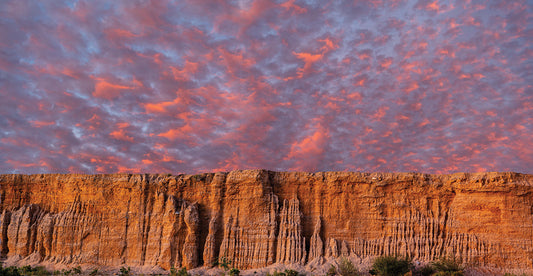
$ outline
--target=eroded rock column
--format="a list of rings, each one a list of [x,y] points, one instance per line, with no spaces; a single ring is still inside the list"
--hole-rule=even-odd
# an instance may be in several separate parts
[[[276,262],[290,264],[304,264],[306,259],[305,240],[301,233],[301,217],[302,215],[299,209],[299,202],[297,198],[292,198],[294,199],[284,201],[282,209],[280,213],[280,222],[277,249],[277,255]]]

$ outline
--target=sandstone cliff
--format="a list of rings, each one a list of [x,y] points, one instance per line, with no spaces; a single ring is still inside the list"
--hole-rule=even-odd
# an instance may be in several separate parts
[[[510,268],[533,269],[533,176],[514,173],[490,173],[441,175],[331,172],[313,173],[296,173],[255,170],[188,175],[0,175],[0,253],[3,258],[23,258],[62,264],[91,264],[115,267],[152,265],[164,268],[209,266],[221,256],[231,260],[235,266],[242,269],[268,266],[274,263],[305,264],[343,256],[362,258],[379,255],[395,254],[411,256],[416,260],[427,261],[443,256],[454,256],[466,263]]]

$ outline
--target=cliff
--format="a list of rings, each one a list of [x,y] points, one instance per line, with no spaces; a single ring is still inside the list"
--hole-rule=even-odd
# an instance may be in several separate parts
[[[515,173],[489,173],[438,175],[407,173],[361,173],[339,172],[301,173],[256,170],[186,175],[0,175],[0,253],[2,258],[35,260],[61,264],[90,264],[113,267],[132,266],[187,267],[209,266],[222,256],[232,261],[235,266],[242,269],[264,267],[275,263],[303,265],[341,256],[360,258],[392,254],[411,256],[414,260],[427,261],[443,256],[454,256],[467,264],[533,270],[533,176]]]

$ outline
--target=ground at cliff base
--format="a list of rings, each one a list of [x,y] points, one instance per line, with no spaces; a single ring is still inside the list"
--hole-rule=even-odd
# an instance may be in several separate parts
[[[290,265],[276,264],[263,268],[257,269],[241,270],[240,276],[244,276],[267,275],[267,274],[274,275],[275,272],[283,272],[287,269],[298,271],[302,275],[312,276],[319,275],[326,275],[328,269],[333,262],[329,262],[321,266],[314,267],[306,266]],[[464,274],[466,276],[485,276],[489,275],[500,276],[509,275],[526,276],[533,275],[530,271],[518,269],[507,270],[490,267],[470,267],[465,269]],[[219,268],[209,268],[203,267],[194,269],[187,271],[192,275],[203,275],[216,276],[223,275],[224,271]],[[370,275],[368,272],[371,264],[366,263],[357,265],[358,270],[361,272],[361,275]]]
[[[302,275],[326,275],[329,268],[333,265],[338,265],[338,260],[331,259],[324,262],[319,262],[311,263],[305,266],[297,265],[274,264],[267,267],[256,269],[241,270],[239,274],[243,276],[262,275],[275,275],[276,272],[283,272],[287,270],[297,271]],[[74,275],[72,271],[74,267],[71,265],[66,265],[58,263],[45,262],[35,262],[35,259],[26,258],[24,259],[14,257],[7,259],[2,262],[3,267],[17,266],[16,267],[30,266],[34,267],[41,266],[54,275]],[[508,270],[489,267],[467,267],[464,272],[464,276],[478,276],[493,275],[497,276],[512,275],[531,275],[530,271],[517,269]],[[122,275],[120,269],[113,267],[109,267],[90,265],[80,265],[82,273],[77,275]],[[143,266],[139,267],[130,267],[130,273],[127,275],[170,275],[170,272],[159,267],[149,266]],[[229,274],[219,267],[200,267],[186,271],[192,276],[201,275],[217,276]],[[371,258],[366,258],[355,265],[362,275],[371,275],[368,273],[372,262]]]

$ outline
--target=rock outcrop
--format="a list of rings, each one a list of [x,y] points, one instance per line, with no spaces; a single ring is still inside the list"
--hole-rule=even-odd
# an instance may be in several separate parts
[[[295,197],[289,201],[285,200],[280,213],[280,223],[277,247],[277,257],[276,259],[278,263],[293,264],[304,264],[306,259],[305,239],[302,235],[301,230],[301,215],[299,208],[299,202]]]
[[[63,264],[91,264],[113,267],[130,266],[185,267],[212,266],[217,259],[225,258],[232,261],[232,266],[243,269],[263,267],[276,263],[305,265],[318,260],[350,256],[363,258],[381,255],[404,255],[420,261],[429,261],[442,256],[453,256],[467,264],[533,270],[533,176],[515,173],[486,173],[445,175],[330,172],[312,173],[295,173],[254,170],[189,175],[0,175],[0,257]]]
[[[324,245],[320,236],[321,225],[321,221],[320,217],[319,217],[316,222],[310,242],[310,248],[308,260],[312,261],[319,258],[323,256]]]

